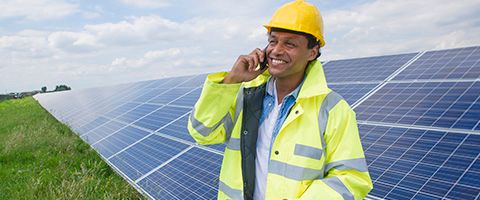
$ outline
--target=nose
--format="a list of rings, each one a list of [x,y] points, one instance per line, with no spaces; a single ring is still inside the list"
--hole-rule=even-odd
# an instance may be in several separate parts
[[[275,57],[278,56],[282,55],[284,53],[284,49],[282,45],[278,44],[274,45],[271,45],[269,46],[270,52],[271,55]]]

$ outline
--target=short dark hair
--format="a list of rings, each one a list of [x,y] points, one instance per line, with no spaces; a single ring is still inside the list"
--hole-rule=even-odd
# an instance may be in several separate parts
[[[277,28],[274,27],[270,28],[270,33],[273,32],[284,32],[296,34],[302,35],[306,38],[308,42],[307,44],[307,48],[310,49],[314,48],[316,45],[320,46],[320,41],[316,39],[313,35],[307,33],[290,30],[281,28]],[[317,59],[321,54],[320,50],[319,48],[318,53],[315,59]]]

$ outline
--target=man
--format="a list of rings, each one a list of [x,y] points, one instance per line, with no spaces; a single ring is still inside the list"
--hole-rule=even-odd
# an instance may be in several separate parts
[[[277,10],[269,23],[265,26],[268,32],[268,45],[264,52],[257,48],[247,55],[240,56],[229,73],[222,72],[209,75],[204,85],[202,93],[190,116],[188,126],[190,134],[200,144],[214,144],[227,142],[219,180],[219,188],[218,199],[363,199],[373,187],[368,172],[362,147],[360,141],[354,112],[343,98],[328,88],[321,64],[317,59],[320,49],[325,43],[323,36],[323,23],[319,12],[314,6],[303,1],[298,0],[286,4]],[[265,58],[269,64],[267,70],[257,67]]]

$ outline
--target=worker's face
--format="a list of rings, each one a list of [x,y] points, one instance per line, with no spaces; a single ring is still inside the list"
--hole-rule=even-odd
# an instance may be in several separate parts
[[[308,49],[307,45],[308,41],[305,36],[297,34],[284,32],[270,32],[268,40],[267,55],[269,67],[268,69],[270,74],[274,77],[282,79],[283,78],[298,78],[299,76],[303,76],[305,68],[306,68],[308,61],[312,60],[316,58],[316,48]]]

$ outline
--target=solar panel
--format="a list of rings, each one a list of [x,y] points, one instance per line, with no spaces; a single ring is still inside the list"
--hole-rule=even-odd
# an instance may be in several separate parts
[[[458,199],[474,199],[480,194],[480,179],[473,180],[473,177],[480,177],[480,168],[473,168],[474,164],[479,162],[480,149],[478,147],[480,140],[480,135],[455,133],[455,132],[432,131],[428,130],[402,128],[361,124],[359,128],[371,176],[375,186],[370,195],[384,197],[388,199],[439,199],[443,198]]]
[[[142,188],[154,199],[180,199],[215,199],[216,197],[218,184],[218,175],[220,171],[222,156],[208,151],[197,148],[192,148],[177,158],[157,170],[137,183]]]
[[[140,119],[134,123],[135,125],[154,131],[170,123],[174,120],[186,114],[190,111],[190,110],[191,109],[182,107],[166,106],[162,107],[158,110]]]
[[[479,47],[465,48],[386,56],[329,61],[324,66],[330,88],[342,95],[353,107],[357,115],[361,138],[374,186],[369,198],[402,199],[480,199],[480,181],[480,114]],[[104,160],[132,185],[151,199],[216,199],[218,179],[225,144],[203,146],[196,144],[187,132],[188,115],[200,95],[206,74],[192,76],[176,77],[84,90],[36,95],[36,99],[59,120],[67,124],[100,154]]]
[[[135,180],[139,178],[152,170],[181,152],[181,151],[186,149],[189,145],[182,143],[156,135],[150,135],[150,136],[142,140],[124,151],[109,159],[109,161],[132,180]]]
[[[375,87],[379,85],[380,84],[362,84],[358,83],[360,84],[329,84],[329,87],[334,91],[338,93],[351,105],[353,105],[359,100],[374,89]]]
[[[428,79],[475,79],[480,78],[480,47],[469,47],[465,48],[462,48],[446,50],[433,51],[427,52],[420,57],[407,68],[395,77],[394,80],[405,80]]]
[[[413,83],[388,83],[378,91],[364,101],[355,108],[358,119],[364,121],[382,122],[399,124],[429,126],[436,127],[465,129],[472,130],[480,130],[478,124],[480,117],[480,82],[429,82]]]
[[[344,60],[329,61],[324,67],[326,78],[328,83],[355,82],[383,81],[384,80],[414,57],[417,53],[412,53],[408,54],[394,55],[365,58],[346,59]]]

